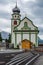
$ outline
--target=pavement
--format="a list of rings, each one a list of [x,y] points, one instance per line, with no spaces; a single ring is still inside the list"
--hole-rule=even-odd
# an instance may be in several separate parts
[[[29,62],[30,63],[34,58],[37,54],[35,54],[31,52],[25,52],[20,54],[19,54],[14,57],[10,60],[11,61],[5,64],[8,65],[29,65],[27,63]],[[31,59],[32,59],[32,60],[31,61]]]
[[[6,63],[10,61],[10,59],[14,57],[18,54],[23,53],[23,51],[19,50],[10,50],[6,49],[8,50],[0,50],[0,65],[6,65]]]
[[[43,55],[41,56],[35,61],[33,65],[43,65]]]
[[[36,59],[38,60],[34,60],[36,61],[32,64],[32,62],[37,56],[38,56],[36,51],[23,51],[19,50],[21,51],[17,50],[18,51],[14,50],[16,51],[12,50],[5,50],[7,51],[3,50],[5,51],[1,50],[0,53],[0,65],[38,65],[43,65],[43,53],[37,52],[41,55]],[[31,63],[31,64],[30,64],[30,63]]]
[[[17,49],[19,50],[15,49],[17,50],[11,49],[2,49],[1,48],[0,53],[11,53],[22,52],[24,50],[20,49],[21,50]]]

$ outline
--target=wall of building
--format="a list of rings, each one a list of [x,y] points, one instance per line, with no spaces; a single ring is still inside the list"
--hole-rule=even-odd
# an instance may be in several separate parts
[[[31,21],[29,21],[29,20],[25,18],[23,21],[22,20],[20,24],[17,28],[19,29],[17,30],[21,30],[21,29],[24,25],[25,22],[27,22],[29,29],[30,27],[32,31],[33,30],[36,28],[32,25]]]

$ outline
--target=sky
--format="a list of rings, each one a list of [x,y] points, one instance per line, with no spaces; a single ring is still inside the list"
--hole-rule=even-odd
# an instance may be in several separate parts
[[[25,15],[30,19],[33,21],[34,25],[36,25],[38,27],[39,31],[38,37],[39,36],[42,40],[43,38],[43,0],[17,0],[17,4],[21,12],[21,16],[22,18],[26,16]],[[12,16],[11,17],[12,11],[12,10],[15,6],[16,4],[16,0],[0,0],[0,31],[5,31],[11,33],[11,18]]]

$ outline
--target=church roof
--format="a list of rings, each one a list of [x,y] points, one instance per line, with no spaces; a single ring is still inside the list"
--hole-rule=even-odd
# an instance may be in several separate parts
[[[22,21],[26,18],[27,19],[31,22],[34,27],[38,28],[38,27],[34,25],[32,21],[27,17],[26,16],[20,21]]]
[[[17,4],[14,9],[13,7],[13,12],[17,12],[20,13],[20,10],[17,6]]]

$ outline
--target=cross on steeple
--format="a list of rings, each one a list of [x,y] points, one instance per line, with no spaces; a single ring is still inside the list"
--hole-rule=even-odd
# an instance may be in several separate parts
[[[17,0],[16,1],[16,8],[17,6]]]
[[[17,5],[17,0],[16,1],[16,5],[14,9],[13,7],[13,13],[16,13],[14,12],[19,13],[20,13],[20,10]]]

